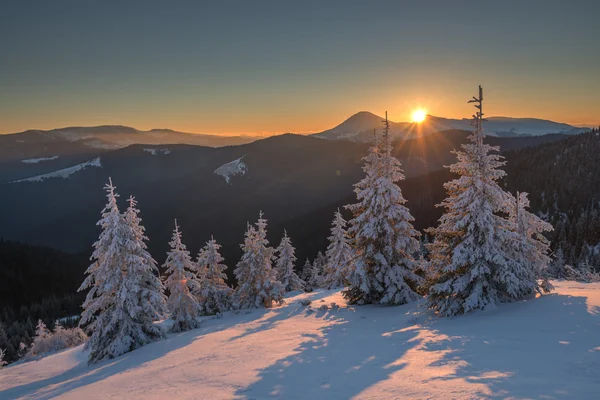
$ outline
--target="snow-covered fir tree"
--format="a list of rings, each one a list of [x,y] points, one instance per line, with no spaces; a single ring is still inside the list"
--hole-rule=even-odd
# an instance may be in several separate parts
[[[238,286],[235,295],[235,308],[247,308],[272,307],[274,303],[282,304],[283,300],[284,288],[282,284],[277,280],[275,271],[272,267],[272,263],[274,256],[274,249],[268,246],[268,241],[266,237],[266,226],[267,222],[263,217],[262,211],[255,228],[249,224],[245,237],[244,244],[241,246],[244,252],[241,261],[238,263],[234,272],[238,282]]]
[[[325,270],[327,263],[327,258],[323,252],[322,251],[318,251],[317,255],[312,263],[318,268],[319,274],[322,277],[324,277]]]
[[[306,282],[306,287],[311,290],[319,289],[324,287],[324,279],[322,273],[322,269],[319,263],[315,262],[317,261],[316,259],[310,264],[310,268],[308,274],[308,278]]]
[[[197,328],[199,324],[198,318],[200,314],[200,307],[196,298],[192,293],[200,290],[200,284],[197,279],[196,272],[196,265],[192,260],[189,252],[186,247],[182,242],[182,235],[176,220],[171,242],[169,244],[171,249],[167,254],[167,258],[163,266],[166,270],[166,275],[165,286],[169,293],[167,304],[171,318],[174,322],[171,328],[171,332],[179,332]]]
[[[301,271],[300,278],[304,281],[307,286],[310,279],[312,270],[312,264],[308,258],[307,257]]]
[[[49,330],[44,322],[40,319],[39,319],[37,324],[36,327],[35,333],[35,337],[40,339],[44,339],[50,336],[51,334],[50,330]]]
[[[567,274],[565,268],[566,262],[563,251],[561,247],[559,247],[554,254],[554,258],[551,263],[549,269],[549,273],[552,278],[559,279],[567,279]]]
[[[201,288],[198,295],[202,312],[205,315],[212,315],[226,311],[231,308],[233,290],[226,284],[225,280],[227,277],[225,273],[227,266],[223,263],[224,259],[219,252],[221,247],[212,236],[199,255],[198,264],[202,272],[203,276],[201,284]]]
[[[346,222],[338,209],[334,216],[331,229],[331,236],[328,237],[329,245],[326,254],[326,259],[327,263],[325,269],[324,285],[328,288],[338,288],[346,286],[349,282],[351,267],[352,251],[349,244],[349,240],[346,228]]]
[[[354,254],[353,271],[350,278],[350,286],[343,294],[351,303],[366,304],[370,303],[393,304],[402,304],[418,299],[417,288],[423,278],[415,274],[416,264],[413,256],[419,249],[418,233],[410,223],[414,220],[405,204],[406,202],[397,183],[404,179],[400,161],[392,155],[392,145],[389,133],[389,122],[385,114],[383,142],[378,144],[374,134],[375,141],[364,161],[365,178],[355,185],[358,203],[346,206],[355,216],[349,223],[349,233],[352,238]]]
[[[4,359],[6,354],[6,350],[4,349],[0,349],[0,369],[6,365],[7,363]]]
[[[91,258],[93,262],[86,272],[87,276],[79,290],[89,289],[83,308],[81,323],[91,335],[85,347],[90,350],[89,359],[90,363],[116,357],[164,336],[163,330],[153,324],[153,320],[161,316],[165,310],[165,299],[162,285],[157,275],[156,263],[146,251],[144,231],[141,225],[133,199],[130,200],[130,207],[124,215],[120,214],[117,203],[117,195],[110,179],[106,187],[108,202],[102,212],[102,217],[98,223],[102,230],[98,240],[94,244],[94,250]]]
[[[295,263],[297,259],[295,256],[295,250],[286,231],[284,229],[284,235],[280,243],[276,250],[276,264],[277,278],[284,288],[286,292],[302,290],[305,284],[305,282],[299,278],[294,269]]]
[[[520,280],[520,284],[526,292],[524,295],[535,292],[542,293],[548,293],[553,288],[548,279],[548,268],[551,261],[549,255],[550,247],[550,243],[543,234],[553,230],[552,225],[542,220],[534,214],[530,213],[528,210],[530,203],[525,192],[517,193],[516,198],[512,199],[513,203],[509,217],[518,236],[518,242],[515,244],[511,243],[507,244],[512,252],[512,256],[517,262],[518,270],[513,271]]]
[[[463,151],[456,151],[458,162],[450,166],[450,170],[460,176],[444,185],[449,196],[440,204],[447,210],[440,219],[438,227],[430,230],[434,235],[434,241],[429,245],[431,265],[438,271],[436,280],[429,289],[428,305],[441,315],[448,316],[464,313],[503,301],[518,298],[526,294],[519,279],[513,272],[520,268],[506,252],[506,244],[518,240],[510,222],[497,213],[509,213],[511,206],[510,195],[501,189],[497,181],[506,174],[501,168],[504,164],[503,159],[499,154],[489,154],[499,148],[484,144],[482,101],[482,91],[480,86],[479,97],[470,101],[476,103],[477,112],[474,116],[474,130],[469,137],[470,143],[462,145]]]

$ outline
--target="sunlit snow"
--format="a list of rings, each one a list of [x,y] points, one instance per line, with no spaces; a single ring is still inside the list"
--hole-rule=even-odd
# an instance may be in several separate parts
[[[587,284],[555,281],[556,293],[531,300],[501,305],[496,308],[448,319],[436,317],[423,309],[420,302],[396,307],[368,306],[347,306],[339,291],[321,291],[291,294],[282,307],[227,312],[220,318],[204,317],[200,329],[175,334],[115,359],[87,366],[87,354],[80,346],[36,361],[9,366],[0,372],[0,398],[60,399],[234,399],[467,399],[496,398],[595,399],[600,391],[600,283]],[[312,300],[310,307],[302,306],[300,300]]]

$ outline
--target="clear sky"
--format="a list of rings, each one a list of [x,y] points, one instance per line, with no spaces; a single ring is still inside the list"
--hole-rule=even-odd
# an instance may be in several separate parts
[[[456,118],[469,116],[472,108],[465,103],[480,83],[485,87],[487,116],[537,117],[581,125],[600,125],[600,1],[551,0],[489,1],[350,1],[285,1],[208,1],[2,0],[0,8],[0,133],[78,125],[123,124],[141,129],[165,128],[202,133],[248,133],[313,132],[331,128],[357,111],[366,110],[382,115],[386,109],[394,121],[408,121],[413,108],[424,107],[433,115]]]

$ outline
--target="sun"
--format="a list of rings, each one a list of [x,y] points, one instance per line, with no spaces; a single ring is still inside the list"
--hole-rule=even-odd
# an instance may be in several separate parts
[[[412,122],[416,123],[420,123],[424,121],[426,119],[427,115],[427,111],[424,109],[417,109],[412,112]]]

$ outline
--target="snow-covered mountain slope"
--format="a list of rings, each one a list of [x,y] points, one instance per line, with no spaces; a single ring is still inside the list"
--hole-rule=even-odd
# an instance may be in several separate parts
[[[9,183],[32,182],[40,182],[52,178],[60,178],[64,179],[68,178],[75,173],[91,167],[102,168],[100,157],[96,157],[96,158],[80,164],[70,167],[59,170],[49,173],[11,182]]]
[[[580,128],[565,124],[541,119],[527,118],[488,117],[484,123],[484,127],[487,134],[493,136],[537,136],[547,134],[575,134],[589,130],[585,128]],[[333,140],[372,141],[373,129],[381,131],[383,118],[369,112],[362,111],[355,114],[334,128],[313,135],[317,137]],[[390,122],[390,133],[395,138],[411,138],[451,129],[471,130],[471,121],[467,119],[449,119],[430,115],[423,123],[419,124],[407,122]]]
[[[59,156],[53,156],[49,157],[46,157],[30,159],[21,160],[21,163],[30,164],[36,164],[40,162],[49,161],[54,160],[59,158]]]
[[[243,175],[247,172],[247,165],[241,160],[245,157],[241,157],[237,159],[227,163],[221,166],[214,171],[215,174],[219,175],[224,177],[225,181],[229,184],[232,176]]]
[[[86,362],[86,353],[79,347],[37,361],[10,366],[0,372],[0,398],[60,399],[233,399],[470,399],[493,398],[595,399],[600,391],[600,285],[571,282],[555,282],[558,291],[551,295],[450,319],[435,318],[415,304],[397,307],[346,306],[339,292],[321,291],[289,297],[286,305],[269,310],[255,310],[224,314],[222,319],[205,319],[201,328],[169,337],[113,360],[90,366]],[[310,309],[298,303],[303,299],[313,300]],[[332,301],[342,308],[331,307]]]

